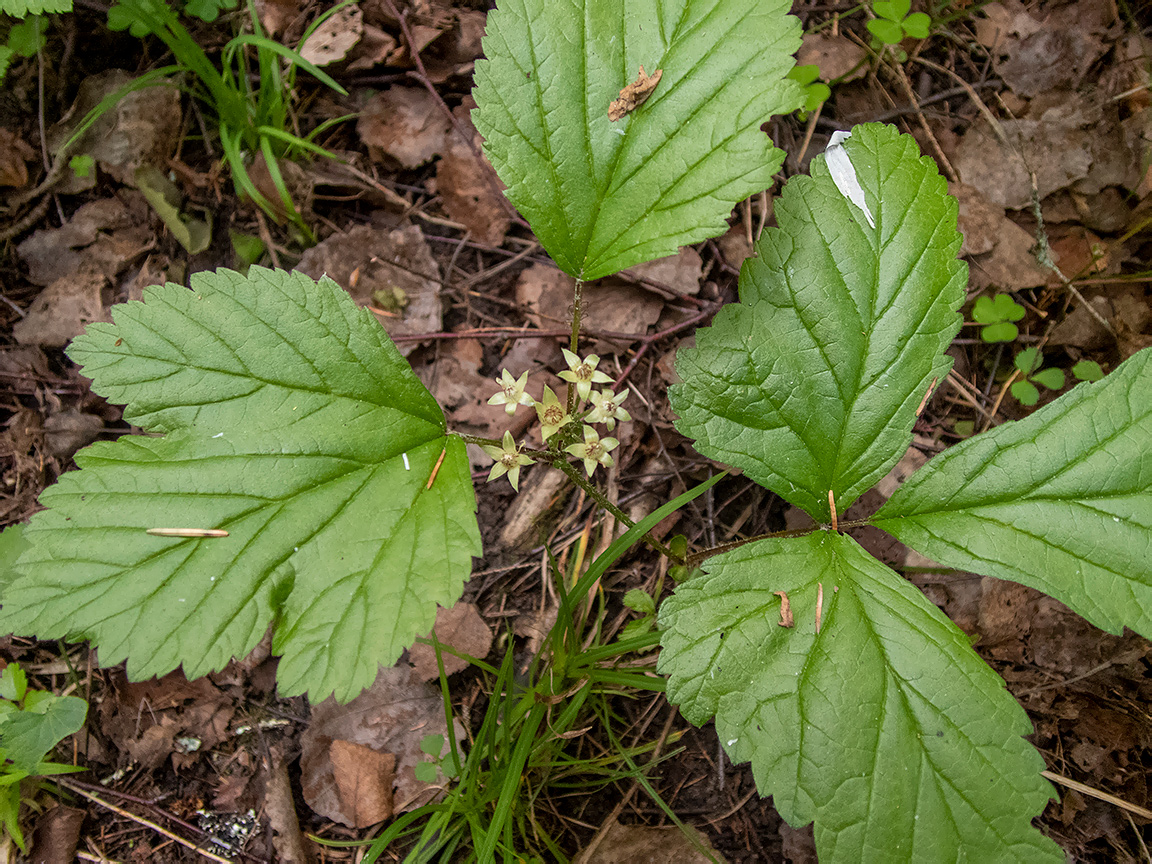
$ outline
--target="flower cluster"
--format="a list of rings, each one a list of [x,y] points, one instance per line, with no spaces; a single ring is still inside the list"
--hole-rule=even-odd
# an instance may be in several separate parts
[[[610,468],[614,463],[611,453],[620,443],[613,437],[601,437],[591,424],[604,424],[609,432],[613,431],[617,422],[631,421],[631,415],[621,406],[629,394],[628,388],[617,394],[612,390],[592,391],[593,384],[610,383],[612,378],[596,368],[600,358],[593,353],[582,359],[571,351],[562,349],[568,368],[559,373],[560,378],[575,386],[579,406],[590,401],[591,407],[572,415],[553,390],[545,385],[542,400],[538,401],[526,393],[528,372],[515,379],[505,368],[496,382],[501,389],[488,400],[489,405],[504,405],[507,413],[512,416],[519,405],[534,406],[541,425],[542,435],[546,442],[567,425],[578,420],[583,422],[583,441],[564,447],[565,452],[582,459],[589,478],[599,464]],[[500,446],[485,445],[481,448],[496,461],[488,481],[507,475],[513,487],[518,489],[519,469],[533,460],[522,453],[509,432],[505,432]]]

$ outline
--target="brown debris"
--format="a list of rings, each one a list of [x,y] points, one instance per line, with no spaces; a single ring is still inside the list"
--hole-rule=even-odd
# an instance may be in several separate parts
[[[356,743],[336,739],[331,742],[329,752],[339,797],[353,827],[364,828],[391,818],[393,811],[393,796],[392,789],[396,759],[392,753],[383,753]]]
[[[364,106],[357,124],[357,131],[374,161],[381,162],[390,160],[406,168],[415,168],[427,162],[443,151],[451,125],[434,98],[425,88],[395,86],[375,95]]]
[[[442,157],[437,164],[435,188],[450,219],[465,226],[473,239],[480,243],[491,246],[500,246],[511,224],[511,216],[495,190],[504,188],[497,178],[493,184],[495,174],[485,158],[478,159],[473,151],[457,132],[451,131],[447,135]],[[474,104],[470,96],[453,113],[478,149],[483,140],[470,120],[470,109]]]
[[[663,74],[663,69],[658,69],[650,76],[646,74],[642,64],[636,80],[622,88],[618,98],[610,103],[608,110],[608,119],[614,123],[636,109],[648,99],[656,88]]]
[[[434,632],[441,645],[483,660],[490,650],[492,642],[492,632],[481,617],[475,605],[461,600],[449,609],[438,608]],[[434,648],[418,641],[409,650],[409,659],[419,680],[428,681],[438,678],[439,674]],[[468,662],[443,649],[441,655],[446,675],[451,675],[468,667]]]

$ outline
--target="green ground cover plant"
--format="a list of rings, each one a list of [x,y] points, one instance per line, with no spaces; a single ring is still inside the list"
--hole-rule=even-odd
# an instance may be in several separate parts
[[[846,536],[840,514],[884,476],[906,451],[921,404],[952,364],[945,351],[960,327],[966,282],[954,198],[913,139],[878,123],[853,128],[812,161],[811,176],[790,179],[739,281],[740,301],[723,309],[676,362],[681,381],[670,393],[679,428],[705,456],[726,463],[814,517],[817,527],[698,551],[659,544],[613,507],[587,478],[612,459],[610,440],[593,427],[618,421],[624,395],[598,390],[597,359],[579,351],[584,283],[723,232],[733,204],[771,185],[784,157],[760,129],[768,117],[805,107],[804,87],[788,76],[801,31],[782,0],[654,0],[647,4],[508,0],[489,16],[484,60],[477,63],[474,120],[509,195],[556,263],[576,279],[565,393],[535,406],[547,434],[544,449],[451,433],[441,410],[377,323],[332,282],[255,268],[194,275],[191,286],[156,286],[75,341],[69,351],[101,395],[126,406],[125,419],[160,437],[127,437],[83,450],[23,533],[30,543],[3,595],[0,628],[50,638],[89,638],[136,679],[182,667],[191,678],[250,652],[273,621],[281,693],[351,699],[460,596],[480,546],[465,439],[484,446],[514,486],[527,461],[552,463],[619,519],[689,574],[669,598],[631,601],[659,629],[576,653],[563,626],[549,647],[551,677],[531,679],[530,688],[574,683],[539,695],[562,712],[611,674],[597,665],[659,639],[668,696],[694,724],[712,720],[733,763],[749,762],[758,788],[793,826],[813,822],[821,861],[1063,861],[1059,848],[1029,824],[1051,797],[1040,756],[1020,737],[1032,731],[1026,715],[958,629],[921,592]],[[943,565],[1019,582],[1049,593],[1104,630],[1152,633],[1152,353],[1144,350],[1095,383],[1083,383],[1026,418],[972,437],[933,459],[866,520]],[[485,734],[510,736],[474,753],[505,752],[507,773],[480,783],[482,756],[452,754],[460,797],[430,816],[416,849],[458,841],[480,860],[515,860],[517,796],[543,717],[500,669],[488,669],[504,707]],[[495,404],[528,407],[523,380],[504,370]],[[415,825],[400,819],[379,842]]]
[[[19,813],[22,800],[21,783],[34,783],[36,778],[82,771],[81,767],[45,761],[47,756],[60,741],[80,730],[84,724],[88,706],[84,700],[73,696],[57,696],[48,692],[29,689],[26,674],[17,663],[9,663],[0,676],[0,825],[23,852],[27,852],[22,831],[19,824]]]

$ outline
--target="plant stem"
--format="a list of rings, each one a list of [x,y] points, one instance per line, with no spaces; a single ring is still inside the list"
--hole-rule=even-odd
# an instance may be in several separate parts
[[[569,350],[579,357],[579,336],[582,313],[582,290],[584,282],[581,278],[575,278],[573,301],[573,309]],[[570,382],[567,387],[566,400],[566,409],[569,414],[573,414],[576,406],[576,387]]]
[[[602,508],[610,513],[618,520],[630,528],[636,524],[619,507],[614,504],[605,496],[566,459],[556,458],[551,464],[562,471],[575,483],[581,488]],[[655,538],[650,533],[644,535],[643,540],[654,549],[676,563],[680,563],[680,559],[664,544]]]

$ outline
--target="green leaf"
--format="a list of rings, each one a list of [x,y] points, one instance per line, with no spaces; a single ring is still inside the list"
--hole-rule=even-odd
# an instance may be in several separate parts
[[[654,601],[651,595],[647,592],[641,589],[631,589],[625,595],[623,602],[625,606],[631,610],[647,614],[654,613],[655,609]]]
[[[0,45],[0,83],[2,83],[14,57],[16,56],[14,51],[6,45]]]
[[[34,56],[46,43],[45,32],[47,28],[47,19],[39,16],[33,16],[22,22],[12,26],[8,34],[7,46],[16,53],[25,58]]]
[[[1104,371],[1097,362],[1088,360],[1081,360],[1072,367],[1072,374],[1077,380],[1093,382],[1101,380],[1104,376]]]
[[[433,762],[423,761],[418,763],[414,767],[414,771],[416,779],[424,783],[434,783],[437,778],[437,767]]]
[[[192,255],[207,250],[211,243],[211,225],[209,221],[193,218],[181,212],[182,196],[178,188],[161,171],[150,165],[142,165],[134,171],[137,186],[153,209],[185,250]]]
[[[1033,373],[1031,377],[1032,381],[1050,390],[1058,390],[1064,387],[1065,383],[1065,375],[1063,370],[1054,368],[1046,368]]]
[[[9,582],[17,575],[14,566],[17,559],[31,545],[23,537],[23,524],[14,524],[0,531],[0,599]]]
[[[443,750],[445,739],[443,735],[435,734],[425,735],[420,741],[419,747],[422,752],[434,758],[438,758]]]
[[[557,264],[569,274],[589,281],[648,260],[676,253],[678,248],[723,233],[731,207],[743,198],[769,187],[784,158],[760,129],[773,115],[792,113],[804,103],[801,86],[786,79],[801,39],[799,21],[787,14],[790,0],[647,0],[641,4],[603,0],[505,0],[488,16],[483,59],[476,62],[474,122],[485,140],[484,147],[513,201]],[[608,119],[609,104],[637,79],[639,68],[663,75],[647,101],[615,123]]]
[[[1022,404],[1026,406],[1032,406],[1036,405],[1040,397],[1039,391],[1033,384],[1028,381],[1016,381],[1011,385],[1010,390],[1011,394]]]
[[[374,319],[332,281],[252,267],[247,278],[226,270],[192,276],[192,291],[173,284],[147,289],[144,301],[114,307],[115,324],[94,324],[69,349],[101,395],[127,406],[125,418],[150,430],[170,432],[166,438],[129,437],[92,446],[75,457],[83,470],[67,474],[40,499],[50,509],[34,516],[24,534],[34,545],[20,560],[23,576],[6,591],[0,626],[49,639],[81,634],[97,642],[106,663],[128,659],[133,679],[163,674],[181,664],[189,677],[202,675],[248,653],[275,620],[274,650],[283,654],[278,671],[281,692],[352,698],[434,622],[437,605],[453,605],[480,549],[469,464],[460,438],[446,435],[442,411]],[[227,529],[226,538],[185,538],[147,535],[145,528]],[[430,488],[428,483],[440,455],[446,454]]]
[[[83,179],[90,177],[95,167],[95,159],[91,155],[85,154],[78,154],[70,158],[69,162],[69,166],[76,178]]]
[[[8,663],[0,677],[0,698],[14,702],[20,702],[24,699],[27,689],[27,675],[17,663]]]
[[[60,13],[71,12],[73,8],[72,0],[0,0],[0,12],[18,18],[23,18],[29,14]]]
[[[990,343],[1013,342],[1019,334],[1018,326],[1010,322],[1004,321],[983,327],[981,331],[981,337],[983,341]]]
[[[717,734],[734,763],[750,761],[757,787],[794,827],[813,821],[821,864],[867,861],[900,862],[956,861],[1019,862],[1064,861],[1059,848],[1032,828],[1029,819],[1043,809],[1052,791],[1040,775],[1044,761],[1020,736],[1033,732],[1026,714],[1004,688],[1003,681],[973,653],[964,634],[913,586],[870,556],[847,536],[821,531],[803,537],[762,540],[709,560],[706,575],[679,585],[660,610],[663,646],[658,668],[669,675],[668,697],[697,726],[715,714]],[[779,590],[787,594],[795,626],[781,627]],[[823,586],[822,624],[816,633],[816,603]]]
[[[973,320],[979,323],[986,323],[990,324],[1005,321],[1019,321],[1025,316],[1025,309],[1014,301],[1010,295],[998,294],[993,298],[982,296],[978,297],[974,303],[972,311]]]
[[[1080,385],[1023,420],[1006,424],[951,447],[913,475],[876,514],[872,523],[943,565],[1023,583],[1057,598],[1097,626],[1117,634],[1124,625],[1152,637],[1152,448],[1152,352],[1145,348],[1097,383]]]
[[[1042,355],[1039,349],[1035,347],[1029,347],[1019,352],[1014,359],[1014,364],[1017,370],[1021,372],[1025,377],[1029,376],[1039,367],[1043,360]]]
[[[920,39],[925,39],[929,37],[932,21],[931,17],[926,13],[919,12],[911,14],[901,22],[904,32],[909,36]]]
[[[0,738],[7,756],[18,769],[34,773],[37,766],[52,749],[64,738],[78,731],[83,727],[88,705],[83,699],[71,696],[61,697],[49,695],[49,699],[43,701],[37,711],[26,710],[6,715],[0,727]]]
[[[185,13],[199,18],[207,22],[215,21],[221,11],[233,9],[236,7],[238,0],[189,0],[183,9]]]
[[[766,229],[757,247],[760,256],[746,260],[740,276],[740,303],[727,306],[716,317],[712,328],[698,331],[695,349],[679,352],[677,371],[682,381],[670,393],[679,431],[694,439],[701,454],[744,469],[748,476],[819,519],[829,519],[828,490],[833,490],[840,513],[882,477],[906,450],[919,405],[933,380],[945,377],[952,361],[943,353],[962,322],[956,311],[964,299],[967,266],[958,261],[957,205],[930,159],[920,157],[914,139],[888,126],[870,124],[856,128],[844,144],[877,226],[874,230],[835,185],[822,156],[812,160],[812,177],[793,177],[775,207],[778,228]]]
[[[895,45],[899,44],[903,37],[903,31],[899,23],[883,19],[873,19],[866,22],[866,26],[869,32],[881,42],[888,45]]]

